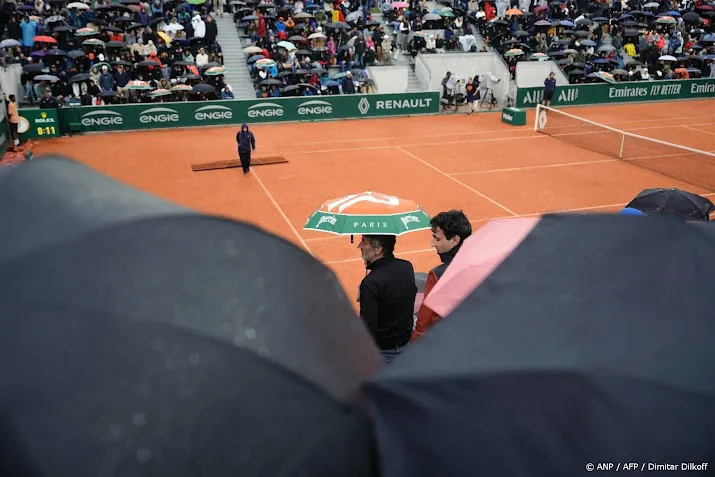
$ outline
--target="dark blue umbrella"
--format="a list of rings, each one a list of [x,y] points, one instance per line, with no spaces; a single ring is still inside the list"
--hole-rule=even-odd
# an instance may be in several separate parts
[[[594,60],[592,60],[592,63],[597,64],[607,64],[611,62],[607,59],[603,58],[598,58]]]
[[[570,21],[564,20],[560,21],[559,20],[559,25],[567,27],[575,27],[574,23]]]
[[[265,57],[265,56],[261,54],[257,54],[248,58],[247,63],[251,64],[254,63],[260,59],[266,58]]]
[[[326,476],[371,477],[374,461],[366,411],[361,404],[360,384],[381,367],[379,354],[333,273],[309,254],[286,241],[247,224],[202,215],[132,189],[69,160],[47,157],[13,166],[0,177],[0,221],[3,225],[0,276],[13,277],[0,288],[0,419],[3,447],[0,475],[49,477],[100,476],[230,476],[253,477]]]
[[[365,388],[374,413],[383,477],[430,476],[569,477],[589,475],[587,463],[616,462],[678,462],[711,464],[715,439],[715,323],[713,319],[712,292],[715,281],[715,228],[707,224],[689,224],[667,219],[594,214],[545,216],[513,252],[452,312],[376,376]]]

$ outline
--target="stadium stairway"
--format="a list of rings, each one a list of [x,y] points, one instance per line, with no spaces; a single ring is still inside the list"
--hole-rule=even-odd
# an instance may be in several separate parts
[[[216,18],[218,30],[217,40],[222,49],[224,60],[224,65],[227,71],[225,75],[225,80],[232,88],[235,99],[256,99],[256,93],[250,77],[243,48],[242,42],[237,33],[236,27],[230,14],[226,14],[222,17]]]

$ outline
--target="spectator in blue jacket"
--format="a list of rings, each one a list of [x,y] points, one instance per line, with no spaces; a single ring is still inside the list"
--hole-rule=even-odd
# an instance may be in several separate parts
[[[20,24],[20,27],[22,31],[22,43],[24,47],[29,48],[33,46],[37,30],[37,23],[26,15]]]

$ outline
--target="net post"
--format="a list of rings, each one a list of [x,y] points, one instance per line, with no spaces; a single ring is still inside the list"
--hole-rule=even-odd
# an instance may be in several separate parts
[[[622,133],[621,135],[622,137],[619,154],[619,159],[623,159],[624,144],[625,142],[626,135]]]
[[[537,104],[536,106],[536,110],[534,122],[534,131],[537,132],[538,132],[538,127],[539,119],[541,104]]]

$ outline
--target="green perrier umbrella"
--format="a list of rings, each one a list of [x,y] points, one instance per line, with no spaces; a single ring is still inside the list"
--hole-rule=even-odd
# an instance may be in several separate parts
[[[359,194],[355,194],[325,202],[315,213],[310,216],[303,230],[313,230],[340,235],[350,235],[352,241],[352,236],[357,234],[378,235],[401,235],[420,230],[431,229],[429,216],[414,202],[375,192],[368,191]]]

